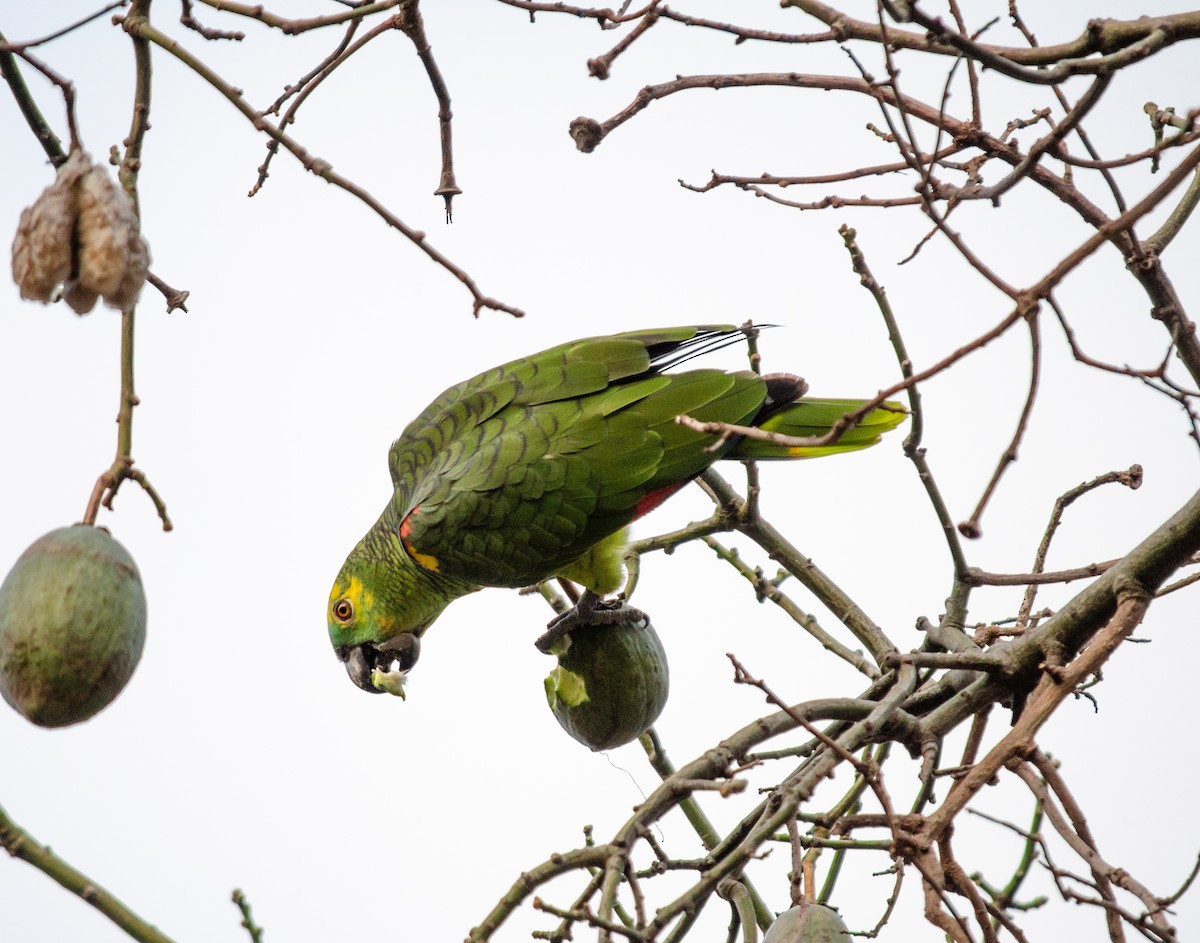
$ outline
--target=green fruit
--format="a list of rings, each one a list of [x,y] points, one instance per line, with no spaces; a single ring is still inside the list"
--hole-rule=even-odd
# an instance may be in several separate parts
[[[145,639],[146,601],[139,574],[131,555],[105,530],[84,524],[54,530],[35,541],[19,558],[0,587],[0,696],[24,716],[38,726],[61,727],[86,720],[111,703],[125,686],[140,659]]]
[[[820,904],[808,903],[793,907],[779,915],[767,930],[763,943],[845,943],[850,939],[846,925],[836,910]]]
[[[558,656],[558,666],[545,680],[547,698],[559,723],[573,738],[597,751],[613,748],[633,741],[650,727],[665,707],[668,693],[668,669],[665,652],[657,633],[647,621],[638,619],[618,624],[583,626],[575,629],[565,638],[566,648]]]

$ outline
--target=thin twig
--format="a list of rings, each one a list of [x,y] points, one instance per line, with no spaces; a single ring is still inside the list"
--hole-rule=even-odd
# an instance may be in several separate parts
[[[331,163],[313,155],[277,126],[272,124],[249,104],[240,92],[178,43],[143,20],[126,26],[129,31],[144,38],[174,56],[215,89],[252,123],[256,129],[276,140],[286,149],[310,172],[352,195],[372,210],[388,225],[398,230],[433,261],[458,279],[471,294],[473,314],[477,317],[483,308],[505,312],[515,317],[523,317],[524,311],[483,294],[469,275],[429,243],[424,232],[410,226],[389,210],[376,198],[362,187],[334,171]],[[233,5],[203,0],[221,9],[230,9]],[[392,0],[384,4],[374,4],[380,9],[396,5]]]
[[[242,915],[241,926],[247,930],[252,943],[262,943],[263,937],[263,928],[255,923],[252,916],[249,902],[244,893],[239,889],[235,889],[232,893],[232,900],[239,909]]]
[[[107,890],[54,854],[50,848],[39,843],[19,826],[0,807],[0,845],[13,857],[26,862],[101,912],[126,934],[139,943],[172,943],[171,939],[131,910]]]

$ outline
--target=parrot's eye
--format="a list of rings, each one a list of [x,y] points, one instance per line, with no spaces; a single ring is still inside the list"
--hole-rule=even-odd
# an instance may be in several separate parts
[[[353,618],[354,614],[354,608],[350,600],[343,598],[334,604],[332,611],[336,619],[343,624],[350,622]]]

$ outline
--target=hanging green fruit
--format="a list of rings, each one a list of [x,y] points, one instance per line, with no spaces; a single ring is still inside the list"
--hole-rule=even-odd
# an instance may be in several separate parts
[[[20,556],[0,587],[0,696],[35,725],[59,728],[86,720],[111,703],[127,684],[140,658],[145,640],[146,601],[138,569],[128,551],[104,529],[81,524],[54,530],[38,539]]]
[[[850,939],[846,925],[836,910],[824,905],[813,903],[803,903],[781,913],[767,930],[763,943],[849,943]]]
[[[633,741],[651,726],[665,708],[668,692],[668,667],[665,652],[657,634],[646,618],[636,618],[631,621],[608,625],[585,625],[576,628],[557,645],[558,665],[545,680],[547,698],[558,722],[573,738],[597,751],[613,748]]]

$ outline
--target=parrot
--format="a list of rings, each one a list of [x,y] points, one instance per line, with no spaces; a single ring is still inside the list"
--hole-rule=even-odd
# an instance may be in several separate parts
[[[683,362],[738,342],[751,327],[696,325],[637,331],[580,339],[498,366],[447,389],[404,429],[387,454],[393,493],[377,521],[349,554],[332,587],[327,614],[330,642],[353,682],[364,691],[403,693],[402,682],[419,657],[421,637],[452,600],[487,587],[522,588],[556,576],[580,584],[585,591],[567,620],[605,621],[604,597],[621,587],[628,525],[657,507],[718,460],[801,459],[868,448],[907,417],[906,409],[891,400],[869,412],[830,445],[790,446],[744,435],[704,433],[676,422],[676,416],[752,427],[789,436],[819,436],[866,400],[804,398],[808,386],[799,376],[706,368],[675,371]],[[553,621],[539,648],[556,635]]]

